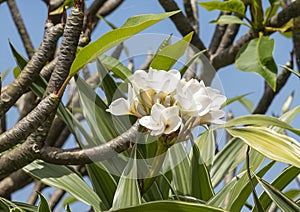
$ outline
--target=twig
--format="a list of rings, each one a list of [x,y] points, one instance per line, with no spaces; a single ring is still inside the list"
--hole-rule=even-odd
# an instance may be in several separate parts
[[[300,17],[298,17],[293,19],[293,44],[294,50],[296,61],[297,66],[298,68],[298,72],[300,72]]]
[[[29,56],[30,59],[33,56],[34,52],[34,48],[29,36],[29,35],[25,27],[25,25],[21,16],[18,8],[16,4],[15,0],[8,0],[7,3],[7,4],[9,8],[15,24],[17,28],[28,56]]]
[[[228,25],[226,24],[217,24],[215,28],[214,34],[213,34],[209,47],[210,54],[214,54],[217,50],[224,34]],[[220,13],[219,17],[223,15],[224,15],[229,13],[220,12]]]
[[[49,205],[51,210],[53,210],[57,205],[62,198],[66,192],[64,190],[60,189],[56,189],[52,194],[48,202]]]
[[[137,69],[139,70],[148,70],[152,61],[154,57],[152,50],[148,50],[146,59],[142,65]]]
[[[46,187],[47,186],[40,181],[36,180],[35,179],[34,186],[34,187],[32,191],[31,195],[30,195],[28,200],[27,203],[33,205],[35,204],[38,198],[38,192],[42,190],[42,189]]]

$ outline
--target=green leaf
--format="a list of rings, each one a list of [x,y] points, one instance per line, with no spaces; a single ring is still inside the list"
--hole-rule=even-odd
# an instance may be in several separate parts
[[[80,50],[75,59],[71,67],[69,76],[74,76],[83,66],[90,62],[98,56],[102,54],[111,48],[119,44],[130,37],[158,22],[171,16],[179,12],[180,11],[175,11],[171,12],[158,14],[151,14],[136,16],[129,18],[125,24],[121,28],[113,30],[105,34],[101,37],[92,43],[91,43]]]
[[[297,177],[300,172],[300,169],[292,166],[291,166],[287,168],[278,176],[277,175],[276,179],[270,184],[274,187],[279,190],[283,190],[287,185]],[[263,192],[259,198],[259,200],[261,204],[264,208],[266,210],[271,205],[272,201],[272,200],[266,192]]]
[[[300,135],[300,129],[296,129],[291,126],[285,122],[275,117],[268,116],[259,114],[253,114],[255,115],[250,115],[242,116],[235,118],[232,119],[225,123],[224,127],[231,127],[241,125],[246,125],[263,126],[267,126],[271,125],[272,126],[276,126],[285,129],[289,130],[294,133],[298,135]]]
[[[222,187],[220,191],[211,198],[207,203],[212,206],[218,207],[222,206],[223,203],[228,194],[229,194],[236,184],[239,178],[241,178],[241,175],[237,176],[235,176],[231,181]],[[246,174],[245,172],[242,174]]]
[[[135,145],[132,152],[132,156],[124,170],[118,184],[115,194],[112,207],[111,210],[115,211],[116,209],[129,207],[138,205],[142,203],[142,200],[141,196],[137,179],[138,177],[137,161],[136,154],[136,145]]]
[[[122,212],[134,212],[138,211],[147,212],[161,211],[168,212],[212,212],[225,211],[225,210],[215,207],[203,204],[191,203],[189,203],[181,201],[175,201],[165,200],[163,201],[154,201],[146,203],[133,207],[121,209],[115,211]]]
[[[112,77],[103,65],[99,59],[96,60],[97,65],[97,69],[99,74],[100,82],[100,86],[104,92],[107,100],[107,103],[110,104],[113,100],[118,98],[123,97],[123,95],[119,89],[116,83]]]
[[[94,191],[87,185],[79,175],[66,166],[55,165],[46,163],[40,160],[37,160],[23,168],[25,172],[38,179],[45,184],[54,187],[59,188],[66,191],[79,200],[87,204],[92,206],[96,211],[100,211],[100,205],[101,201]]]
[[[8,200],[4,198],[0,197],[0,206],[1,212],[24,212],[26,211],[15,203]]]
[[[210,22],[210,23],[215,24],[239,24],[244,25],[250,28],[251,28],[251,26],[242,20],[238,17],[233,15],[224,15],[220,16],[218,19],[211,21]]]
[[[223,1],[225,2],[217,1],[203,2],[199,2],[200,6],[204,7],[205,9],[209,11],[216,10],[220,10],[226,12],[234,12],[238,14],[244,15],[245,11],[245,6],[243,2],[238,0],[231,0],[227,1]]]
[[[193,31],[187,35],[177,42],[162,49],[155,55],[150,65],[153,69],[164,70],[170,70],[171,68],[184,53],[187,48],[188,47],[193,35]]]
[[[254,72],[262,76],[275,92],[276,86],[277,67],[272,55],[274,48],[274,39],[269,39],[271,38],[264,36],[266,37],[257,38],[252,40],[248,43],[243,46],[240,50],[236,57],[235,64],[236,68],[242,71],[247,72]]]
[[[74,0],[65,0],[63,4],[59,7],[58,8],[51,12],[50,11],[50,15],[54,15],[61,14],[63,13],[64,9],[67,9],[73,6],[74,4]]]
[[[297,106],[289,111],[285,113],[281,116],[278,118],[282,121],[287,123],[291,123],[291,122],[296,116],[297,115],[300,113],[300,105]],[[282,128],[274,127],[272,129],[279,133],[283,131],[283,129]]]
[[[115,75],[123,80],[125,80],[132,75],[132,71],[131,71],[118,60],[110,56],[104,55],[104,54],[98,57],[98,58],[104,66],[112,71]]]
[[[186,151],[186,150],[185,146],[183,142],[175,144],[171,147],[167,153],[166,161],[169,162],[171,168],[173,180],[174,187],[179,194],[186,195],[191,193],[191,184],[188,179],[191,179],[190,173],[191,167],[191,162]]]
[[[291,105],[294,98],[294,92],[293,90],[289,96],[288,96],[283,105],[281,109],[281,114],[283,114],[287,112],[288,111],[289,111]]]
[[[103,210],[109,210],[109,208],[111,208],[115,192],[117,187],[117,183],[113,177],[106,169],[101,163],[97,163],[93,164],[90,164],[86,166],[87,168],[88,174],[92,183],[93,187],[95,191],[102,201],[104,206]]]
[[[170,41],[171,43],[172,34],[170,34],[167,38],[163,40],[163,41],[158,48],[156,52],[157,55],[163,48],[164,48],[170,45],[171,44]]]
[[[11,42],[9,40],[9,45],[14,57],[17,64],[20,70],[24,70],[23,69],[26,65],[28,61],[27,60],[27,59],[22,56],[15,48]]]
[[[182,66],[179,70],[179,72],[182,74],[180,75],[184,75],[184,74],[191,64],[196,60],[203,55],[204,55],[204,53],[208,50],[205,50],[201,51],[197,53],[187,61],[187,63]]]
[[[47,200],[42,193],[38,192],[37,191],[40,201],[38,206],[38,210],[36,211],[41,212],[51,212],[51,210],[47,201]]]
[[[239,128],[226,129],[232,136],[240,138],[252,148],[256,150],[267,157],[273,160],[282,162],[293,165],[300,168],[300,146],[298,142],[292,138],[285,135],[280,134],[270,129],[262,127],[243,127]]]
[[[249,180],[247,173],[243,172],[243,173],[240,177],[231,192],[230,198],[228,202],[228,204],[226,208],[229,211],[241,211],[242,208],[251,194],[252,192],[252,187]],[[262,177],[266,174],[275,163],[274,161],[271,161],[260,170],[257,174],[257,176]],[[256,186],[258,182],[257,183],[257,179],[253,176],[251,177],[253,185]],[[253,171],[253,170],[250,166],[250,170]]]
[[[300,207],[292,200],[290,199],[284,194],[279,190],[274,187],[264,180],[258,177],[257,176],[258,181],[265,191],[269,196],[276,204],[282,211],[300,211]]]
[[[193,154],[191,160],[191,171],[192,171],[191,175],[192,181],[191,192],[191,196],[202,200],[207,201],[212,197],[214,196],[214,193],[209,173],[207,168],[203,160],[202,160],[200,152],[197,145],[193,145]]]
[[[100,15],[98,17],[102,20],[109,26],[113,29],[117,29],[117,26],[113,24],[113,23],[109,21],[104,17]]]
[[[245,154],[247,146],[238,138],[233,138],[228,142],[216,156],[213,165],[211,169],[212,183],[214,187],[216,187],[227,173],[237,167],[245,158]]]
[[[195,139],[195,143],[198,147],[200,152],[200,155],[203,161],[206,165],[209,170],[212,165],[213,165],[215,154],[216,148],[215,143],[214,130],[210,129],[208,130],[207,130],[198,137]]]

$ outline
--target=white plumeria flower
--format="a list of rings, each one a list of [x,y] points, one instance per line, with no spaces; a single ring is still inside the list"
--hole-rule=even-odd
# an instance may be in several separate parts
[[[141,106],[138,101],[131,85],[129,83],[128,86],[128,97],[127,99],[123,98],[119,98],[115,100],[111,103],[109,107],[106,111],[111,113],[112,114],[117,116],[122,115],[136,115],[140,114],[142,115],[146,115],[146,114],[141,107]]]
[[[209,112],[210,110],[211,100],[208,95],[206,88],[203,82],[202,81],[200,82],[195,79],[190,79],[192,80],[187,81],[183,79],[178,83],[177,87],[175,96],[174,96],[180,106],[182,111],[182,115],[197,116],[203,116]]]
[[[150,130],[150,134],[153,136],[159,136],[163,134],[169,134],[178,130],[181,125],[182,121],[178,114],[179,114],[179,109],[177,106],[167,107],[162,106],[164,105],[158,104],[154,104],[151,110],[151,115],[142,117],[139,121],[140,124]]]
[[[137,70],[134,74],[132,79],[131,82],[134,88],[136,88],[138,93],[141,90],[153,90],[157,93],[163,92],[169,94],[173,92],[176,88],[177,84],[180,80],[181,76],[179,71],[177,70],[163,71],[165,70],[158,70],[150,68],[149,72],[148,73],[143,70]]]

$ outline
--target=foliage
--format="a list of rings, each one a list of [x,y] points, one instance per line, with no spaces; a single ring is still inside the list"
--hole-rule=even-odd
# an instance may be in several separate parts
[[[134,35],[164,19],[176,16],[179,11],[158,14],[148,14],[131,17],[120,27],[110,31],[78,51],[65,84],[73,78],[78,89],[76,93],[78,99],[71,114],[69,106],[60,105],[57,113],[69,128],[81,150],[100,146],[121,135],[138,119],[140,126],[135,140],[130,142],[127,149],[116,156],[107,160],[83,163],[91,188],[75,168],[68,165],[58,165],[36,160],[25,166],[23,170],[46,185],[64,190],[71,196],[64,198],[67,211],[71,211],[69,205],[74,201],[81,201],[89,205],[96,211],[108,210],[119,211],[151,211],[155,210],[170,211],[242,211],[246,206],[254,210],[260,206],[267,211],[273,202],[284,211],[300,211],[299,202],[296,201],[297,195],[292,195],[285,189],[300,172],[300,150],[299,141],[289,134],[300,136],[300,131],[289,124],[300,111],[300,106],[289,109],[290,101],[284,107],[283,114],[278,118],[265,115],[247,115],[234,118],[224,123],[220,121],[224,114],[221,109],[236,101],[240,102],[252,113],[254,104],[247,99],[246,94],[227,99],[218,91],[195,79],[179,79],[204,52],[198,52],[183,65],[179,66],[179,71],[171,70],[179,59],[183,57],[194,36],[193,32],[187,34],[180,40],[172,44],[171,36],[162,42],[152,59],[149,70],[133,72],[116,58],[106,55],[108,50],[120,44]],[[267,35],[267,22],[277,11],[277,1],[270,1],[270,8],[264,12],[260,1],[251,1],[249,10],[254,19],[246,18],[246,7],[241,0],[222,1],[202,2],[198,4],[208,10],[220,10],[231,14],[221,16],[211,23],[218,24],[242,24],[259,33],[258,37],[252,39],[241,48],[235,59],[235,66],[242,71],[258,73],[272,89],[276,92],[277,66],[272,54],[276,42]],[[46,198],[38,192],[40,202],[38,206],[15,202],[0,197],[0,211],[51,211]],[[85,65],[96,62],[99,81],[96,86],[92,86],[81,77],[80,72]],[[273,182],[267,182],[265,176],[279,162],[286,164],[287,168],[277,175]],[[41,97],[47,85],[41,76],[38,83],[31,84],[30,88]],[[22,70],[27,62],[10,42],[11,49],[18,65],[18,69]],[[216,143],[221,129],[232,137],[216,151]],[[261,195],[253,202],[248,202],[256,194],[256,185],[263,187]],[[234,176],[224,186],[220,186],[229,172],[234,172]],[[85,122],[81,122],[75,117],[77,112]],[[52,13],[62,13],[62,6]],[[101,90],[101,96],[94,88]],[[68,6],[72,6],[71,1],[67,1]],[[240,17],[246,19],[248,23],[244,22]],[[245,159],[250,163],[244,165]],[[296,72],[287,67],[292,73]],[[250,152],[245,150],[251,148]]]

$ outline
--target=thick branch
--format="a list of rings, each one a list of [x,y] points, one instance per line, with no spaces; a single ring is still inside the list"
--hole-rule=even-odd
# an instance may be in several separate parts
[[[14,105],[21,95],[27,91],[31,83],[35,81],[39,75],[39,73],[42,68],[48,60],[50,53],[55,49],[56,43],[62,33],[63,29],[63,25],[61,24],[54,26],[48,22],[48,26],[46,30],[45,36],[42,43],[37,51],[21,72],[17,79],[16,79],[11,83],[3,88],[1,92],[0,105],[0,117],[2,117],[4,113],[6,113],[12,105]]]
[[[300,16],[300,3],[299,1],[295,1],[293,2],[281,11],[272,17],[269,21],[267,25],[267,26],[276,28],[280,28],[281,27],[289,21],[291,19]]]
[[[31,58],[33,56],[34,52],[34,48],[29,36],[29,35],[25,27],[25,25],[21,16],[18,8],[16,4],[15,0],[8,0],[7,3],[9,8],[15,24],[17,28],[21,38],[26,51],[28,56]]]
[[[14,127],[7,131],[1,134],[0,135],[0,152],[1,152],[10,148],[14,146],[20,142],[24,139],[31,133],[36,130],[39,125],[45,120],[54,109],[54,108],[58,104],[59,100],[58,96],[54,94],[51,94],[40,102],[37,107],[36,107],[26,116],[17,123]]]
[[[130,141],[132,141],[137,135],[139,125],[137,121],[132,127],[121,135],[110,141],[102,145],[84,149],[67,150],[63,150],[59,148],[44,146],[41,150],[38,157],[46,162],[56,164],[73,165],[93,163],[93,162],[107,160],[128,149],[130,145]]]
[[[50,93],[54,92],[55,90],[60,88],[69,74],[69,70],[73,61],[75,57],[78,43],[82,28],[84,15],[82,8],[82,5],[75,5],[68,18],[66,26],[64,30],[62,42],[60,46],[60,51],[57,63],[49,81],[46,91],[44,96],[46,96]]]

